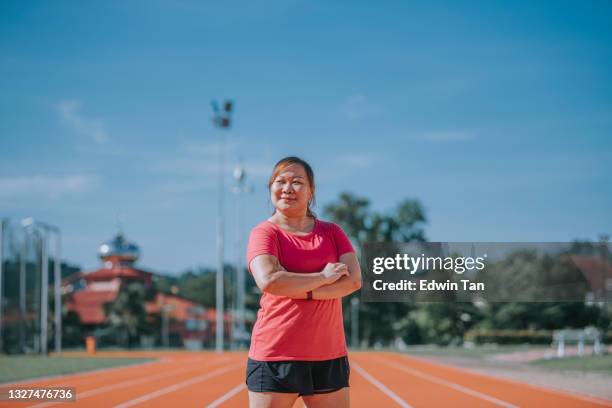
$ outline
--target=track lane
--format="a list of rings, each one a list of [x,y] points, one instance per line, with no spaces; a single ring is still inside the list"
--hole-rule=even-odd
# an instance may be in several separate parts
[[[179,374],[190,376],[195,372],[203,370],[214,369],[216,365],[223,364],[229,360],[228,356],[210,352],[200,353],[131,353],[99,353],[108,357],[116,357],[120,355],[155,357],[159,358],[159,361],[126,367],[117,367],[94,372],[87,372],[51,378],[36,382],[30,381],[23,383],[18,383],[13,386],[61,387],[76,387],[77,401],[71,402],[72,406],[89,406],[92,397],[99,394],[106,397],[126,388],[132,388],[140,384],[162,380],[171,376]],[[58,406],[63,403],[46,402],[40,403],[31,402],[25,403],[8,402],[4,404],[0,402],[0,406],[9,406],[14,408],[27,407],[35,407],[39,408],[53,406]]]
[[[242,366],[239,364],[231,364],[217,369],[210,372],[171,383],[155,390],[151,389],[141,393],[137,397],[122,401],[120,404],[114,405],[114,408],[129,408],[137,406],[156,407],[168,407],[174,405],[182,407],[202,407],[215,400],[218,396],[224,385],[235,378],[235,373]]]
[[[378,406],[382,407],[393,406],[399,406],[387,395],[382,392],[368,380],[351,363],[350,385],[349,389],[351,402],[352,407],[369,407]],[[230,396],[229,398],[225,398],[215,406],[226,408],[243,408],[248,406],[248,391],[244,388]],[[244,369],[238,377],[233,387],[227,386],[227,392],[220,392],[218,399],[223,398],[227,393],[244,384]],[[300,397],[293,406],[293,408],[303,408],[303,403]],[[246,355],[244,355],[245,367],[246,369]]]
[[[433,383],[437,383],[443,388],[451,388],[447,385],[443,385],[442,382],[452,383],[459,387],[462,387],[517,406],[530,406],[563,408],[584,407],[612,407],[612,402],[594,398],[586,398],[580,395],[562,392],[542,387],[535,387],[529,384],[504,380],[499,378],[484,375],[419,358],[403,355],[392,353],[370,353],[368,358],[373,359],[381,365],[388,366],[396,371],[403,372],[409,377],[417,377],[427,379],[428,376],[433,377]]]
[[[436,406],[470,407],[496,407],[529,406],[562,408],[577,407],[612,407],[612,401],[577,395],[571,393],[493,377],[403,354],[378,352],[354,352],[349,355],[351,365],[350,394],[353,408],[372,407],[410,407],[414,408]],[[244,374],[247,356],[245,352],[227,352],[221,355],[211,352],[184,353],[152,352],[129,353],[103,353],[108,357],[116,357],[120,355],[159,358],[159,361],[134,366],[113,368],[62,377],[21,383],[26,386],[72,386],[77,388],[77,402],[69,404],[73,407],[106,407],[124,404],[124,408],[139,407],[202,407],[216,402],[215,407],[248,407],[248,394],[244,385]],[[39,408],[60,404],[11,403],[0,403],[0,407],[10,407],[35,406]],[[302,400],[298,399],[294,407],[303,408]]]
[[[196,407],[201,408],[212,403],[220,397],[230,391],[243,378],[246,367],[246,353],[231,353],[230,360],[219,367],[219,371],[225,369],[227,370],[211,378],[204,378],[207,374],[202,374],[199,381],[198,378],[188,379],[181,382],[170,383],[165,387],[147,394],[143,394],[140,398],[145,403],[141,405],[130,405],[128,400],[119,407],[126,408],[133,406],[162,407],[174,406],[187,407]],[[152,393],[154,393],[155,398],[147,398]]]
[[[475,396],[466,394],[454,389],[442,387],[438,384],[433,383],[422,378],[410,376],[403,372],[381,363],[375,356],[368,353],[352,353],[351,360],[356,362],[366,370],[374,375],[383,384],[414,408],[428,407],[449,406],[461,408],[485,408],[494,407],[498,408],[499,406]]]
[[[219,376],[225,376],[227,381],[236,376],[237,372],[228,374],[228,371],[238,368],[235,362],[231,359],[219,363],[206,365],[184,361],[183,371],[166,376],[155,378],[151,381],[148,381],[128,387],[116,389],[111,392],[96,395],[90,398],[81,400],[83,407],[106,407],[118,405],[155,393],[161,390],[181,384],[181,388],[190,383],[199,384],[214,383],[214,379]],[[181,397],[181,393],[171,394],[176,401],[174,403],[166,404],[166,406],[173,405],[182,406],[180,403],[186,401]],[[202,385],[202,387],[207,387],[207,385]],[[202,407],[201,403],[197,406]]]

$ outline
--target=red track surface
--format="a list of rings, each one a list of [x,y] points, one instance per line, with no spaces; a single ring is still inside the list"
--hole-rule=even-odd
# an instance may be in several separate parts
[[[157,361],[140,365],[65,376],[23,383],[24,386],[59,386],[76,388],[77,401],[70,403],[20,403],[10,402],[0,403],[1,407],[51,406],[86,407],[165,407],[177,408],[214,406],[227,407],[248,407],[248,396],[243,384],[246,362],[246,354],[229,352],[221,355],[210,352],[143,352],[125,353],[113,352],[109,353],[98,353],[98,357],[156,357]],[[351,365],[350,391],[352,407],[484,407],[612,407],[612,401],[531,386],[527,384],[485,376],[421,359],[392,353],[372,352],[358,352],[349,354]],[[294,407],[303,407],[299,399]]]

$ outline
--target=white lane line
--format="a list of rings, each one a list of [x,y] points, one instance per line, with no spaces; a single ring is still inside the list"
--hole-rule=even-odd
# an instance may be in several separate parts
[[[221,404],[234,396],[247,387],[244,383],[241,383],[213,402],[206,407],[209,408],[216,408],[221,405]]]
[[[122,381],[118,383],[112,384],[80,393],[77,392],[77,401],[84,399],[103,393],[136,385],[161,379],[185,372],[197,370],[205,367],[201,367],[195,368],[192,366],[162,372],[162,373],[150,376],[142,377],[127,381]],[[44,402],[46,403],[41,403],[30,406],[27,408],[43,408],[59,404],[63,402]],[[230,357],[225,357],[210,364],[212,366],[218,365],[227,361]]]
[[[397,403],[403,408],[412,408],[412,406],[407,403],[396,394],[375,378],[366,371],[358,364],[354,361],[351,361],[350,365],[361,375],[385,394]]]
[[[575,391],[571,391],[548,385],[532,384],[493,374],[484,374],[476,370],[463,368],[459,368],[436,362],[429,359],[410,355],[411,356],[402,355],[403,358],[407,360],[413,359],[421,361],[431,365],[442,367],[446,369],[451,369],[457,372],[466,372],[476,376],[485,377],[490,377],[500,381],[519,386],[526,387],[536,390],[539,392],[545,392],[556,396],[569,397],[582,400],[593,403],[599,404],[605,406],[612,407],[612,401],[604,399],[600,397],[592,395],[584,394]]]
[[[158,363],[167,363],[158,359],[157,360],[134,363],[129,363],[126,365],[95,369],[69,374],[62,374],[36,377],[25,380],[21,380],[13,382],[0,383],[0,386],[5,387],[16,385],[20,385],[25,386],[29,384],[45,381],[53,381],[68,380],[74,377],[86,377],[114,370],[118,372],[125,370],[136,368],[139,368],[146,365]],[[54,385],[46,385],[43,387],[51,387]]]
[[[159,364],[161,367],[152,367],[151,370],[160,369],[164,369],[166,364],[176,363],[176,361],[164,356],[160,357],[145,357],[148,358],[153,358],[156,360],[139,363],[129,363],[126,365],[96,369],[66,374],[62,374],[39,377],[8,383],[0,383],[0,387],[16,385],[24,385],[45,381],[51,381],[51,383],[43,386],[46,387],[61,387],[74,386],[76,380],[82,385],[87,384],[92,381],[96,381],[95,375],[111,371],[118,373],[133,369],[139,369],[144,366],[148,365]],[[201,357],[197,360],[207,360],[207,357]],[[65,381],[70,381],[70,385],[65,385]]]
[[[431,382],[451,388],[463,393],[485,400],[497,405],[507,408],[518,408],[518,406],[483,393],[450,381],[447,381],[431,375],[423,373],[417,370],[407,367],[404,365],[380,359],[376,360],[388,365],[408,373]]]
[[[114,406],[114,408],[126,408],[145,402],[175,391],[220,375],[237,368],[241,366],[241,363],[218,369],[209,373],[186,380],[158,390],[154,392],[146,394],[140,397],[130,400],[118,405]]]

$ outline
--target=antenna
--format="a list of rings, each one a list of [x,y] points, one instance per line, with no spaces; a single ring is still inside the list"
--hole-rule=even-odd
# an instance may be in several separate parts
[[[125,215],[120,212],[117,212],[116,217],[116,221],[117,225],[118,235],[123,235],[124,233],[124,227],[123,229],[125,222]]]

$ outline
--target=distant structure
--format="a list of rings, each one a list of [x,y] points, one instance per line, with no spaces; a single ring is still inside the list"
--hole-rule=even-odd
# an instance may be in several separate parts
[[[604,305],[612,302],[612,263],[598,255],[580,254],[575,255],[571,255],[570,258],[573,262],[583,274],[587,282],[590,289],[586,295],[585,302],[592,304],[597,304]]]
[[[78,272],[65,279],[62,284],[65,297],[64,304],[68,311],[75,312],[79,317],[81,324],[90,332],[94,333],[108,324],[104,309],[104,304],[115,300],[122,287],[132,282],[141,282],[147,291],[153,291],[153,300],[147,302],[144,307],[149,315],[158,314],[161,318],[163,327],[157,339],[141,339],[142,346],[152,346],[157,345],[192,348],[196,349],[205,346],[214,345],[216,309],[207,308],[173,293],[163,293],[155,291],[154,282],[158,276],[150,272],[134,267],[140,256],[140,249],[136,244],[126,240],[123,234],[119,233],[111,240],[100,245],[98,253],[103,265],[100,269],[89,272]],[[229,321],[229,315],[225,315],[225,320]]]

